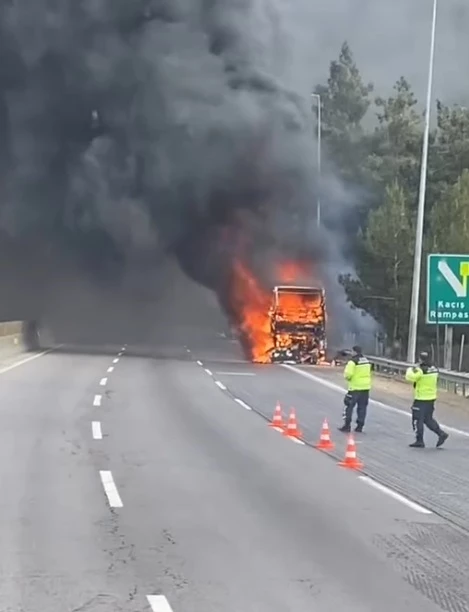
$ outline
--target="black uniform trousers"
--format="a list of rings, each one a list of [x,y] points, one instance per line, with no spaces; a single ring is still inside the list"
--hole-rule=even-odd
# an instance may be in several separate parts
[[[416,435],[416,442],[423,442],[424,430],[424,425],[429,429],[439,436],[443,433],[439,424],[433,416],[435,407],[434,404],[436,400],[414,400],[412,408],[412,425]]]
[[[344,401],[345,407],[343,416],[344,418],[344,424],[346,427],[350,427],[355,406],[357,407],[357,427],[363,427],[365,423],[367,413],[367,409],[369,401],[369,390],[365,390],[363,391],[349,391],[346,396]]]

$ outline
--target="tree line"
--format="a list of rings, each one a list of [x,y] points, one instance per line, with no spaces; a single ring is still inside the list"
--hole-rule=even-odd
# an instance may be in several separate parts
[[[327,83],[316,87],[314,91],[321,97],[322,117],[322,140],[327,159],[348,190],[353,190],[359,199],[359,204],[347,231],[351,233],[357,276],[341,275],[340,280],[352,305],[369,313],[381,324],[389,339],[407,342],[415,234],[424,123],[424,114],[409,82],[403,76],[396,82],[391,97],[385,98],[376,95],[373,84],[364,81],[348,44],[344,42],[337,60],[331,61]],[[436,124],[431,132],[429,150],[420,313],[420,335],[429,338],[434,332],[425,322],[425,270],[426,254],[432,252],[469,252],[469,109],[459,106],[448,106],[438,100],[436,112]]]

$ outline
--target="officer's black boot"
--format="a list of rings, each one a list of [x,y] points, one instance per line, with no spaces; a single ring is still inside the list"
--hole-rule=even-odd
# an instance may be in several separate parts
[[[436,446],[438,448],[442,446],[449,436],[449,434],[445,432],[441,431],[439,435],[438,440]]]
[[[414,448],[425,448],[425,445],[423,441],[419,441],[417,440],[413,443],[409,444],[409,447]]]
[[[351,429],[350,424],[344,424],[344,425],[338,428],[338,430],[344,433],[350,433]]]
[[[362,433],[363,429],[363,425],[361,425],[357,424],[355,429],[354,431],[358,433]]]

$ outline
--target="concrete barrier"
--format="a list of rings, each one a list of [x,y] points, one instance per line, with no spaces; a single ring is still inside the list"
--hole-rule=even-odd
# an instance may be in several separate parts
[[[23,322],[19,321],[11,321],[1,322],[0,320],[0,339],[5,339],[3,338],[16,336],[22,334]]]
[[[12,358],[26,352],[27,348],[24,339],[23,321],[9,321],[7,322],[0,322],[0,365],[8,364]]]

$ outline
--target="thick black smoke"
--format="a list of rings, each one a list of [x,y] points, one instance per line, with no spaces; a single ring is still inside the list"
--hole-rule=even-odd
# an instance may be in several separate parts
[[[166,256],[176,255],[185,270],[198,281],[216,288],[235,246],[222,241],[226,228],[235,227],[250,235],[250,245],[291,251],[324,252],[315,231],[316,165],[308,76],[306,2],[299,0],[290,7],[280,0],[20,0],[3,0],[0,18],[0,234],[5,279],[9,277],[13,299],[39,311],[57,308],[57,295],[73,290],[81,295],[97,284],[117,296],[132,295],[158,285],[157,266]]]

